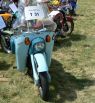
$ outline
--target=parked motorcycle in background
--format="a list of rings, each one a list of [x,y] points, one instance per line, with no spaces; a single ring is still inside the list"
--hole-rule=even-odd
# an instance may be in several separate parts
[[[71,35],[74,29],[74,21],[72,17],[67,15],[66,14],[66,13],[63,8],[61,4],[56,6],[57,5],[51,5],[50,3],[49,8],[51,11],[49,15],[50,19],[51,17],[52,19],[57,25],[57,27],[55,31],[56,35],[59,35],[64,37],[69,36]]]
[[[8,10],[4,9],[6,6],[4,8],[0,10],[0,15],[3,19],[6,25],[6,27],[4,27],[1,31],[0,36],[0,40],[1,46],[4,52],[9,53],[11,53],[10,46],[10,40],[11,36],[15,33],[12,32],[14,32],[13,28],[12,28],[15,21],[17,17],[16,14],[17,9],[14,3],[12,2],[8,5],[7,6],[9,7],[6,9]],[[12,7],[15,9],[10,8]]]
[[[12,27],[13,22],[15,21],[16,17],[15,13],[13,12],[9,6],[9,5],[13,4],[13,2],[10,3],[12,4],[8,3],[4,3],[3,1],[4,5],[3,3],[2,6],[0,10],[0,16],[2,16],[6,24],[6,28],[4,29],[9,29],[9,31]]]

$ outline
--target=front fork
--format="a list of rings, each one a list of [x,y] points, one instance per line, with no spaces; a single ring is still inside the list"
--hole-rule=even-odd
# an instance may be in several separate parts
[[[39,83],[39,73],[44,72],[46,72],[48,76],[48,80],[51,81],[51,79],[50,75],[48,71],[48,65],[47,67],[45,52],[44,54],[40,53],[38,53],[34,55],[32,53],[30,56],[32,65],[33,73],[33,78],[36,85],[40,84]]]

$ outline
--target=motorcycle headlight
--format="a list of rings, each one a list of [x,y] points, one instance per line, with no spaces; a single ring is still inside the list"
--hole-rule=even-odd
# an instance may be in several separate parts
[[[39,42],[35,44],[34,47],[34,51],[37,52],[43,52],[45,49],[45,43],[43,42]]]

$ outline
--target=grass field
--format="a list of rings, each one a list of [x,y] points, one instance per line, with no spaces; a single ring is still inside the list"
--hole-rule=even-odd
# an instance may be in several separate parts
[[[15,69],[13,69],[13,65],[15,65],[15,56],[13,55],[6,54],[0,50],[0,103],[95,103],[95,0],[78,0],[79,7],[77,13],[80,15],[74,18],[76,18],[75,25],[75,29],[72,36],[71,37],[64,40],[60,40],[55,46],[53,52],[52,61],[50,69],[50,73],[52,77],[52,81],[50,85],[50,97],[49,102],[46,102],[42,101],[39,95],[37,88],[33,83],[33,80],[28,76],[24,74],[19,72]]]

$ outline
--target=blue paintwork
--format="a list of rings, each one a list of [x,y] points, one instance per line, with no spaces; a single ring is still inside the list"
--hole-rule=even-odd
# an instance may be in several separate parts
[[[45,55],[41,53],[38,53],[34,55],[35,58],[37,62],[38,66],[37,71],[39,72],[43,72],[48,71],[48,67],[46,61]]]
[[[15,42],[14,42],[16,38],[15,34],[14,36],[11,37],[10,42],[11,50],[14,55],[15,53]]]
[[[16,58],[17,69],[22,72],[23,71],[27,70],[26,69],[25,66],[26,68],[26,62],[28,50],[29,46],[25,45],[24,40],[25,38],[22,34],[22,36],[15,39],[15,48],[16,52],[15,50]]]
[[[35,37],[37,38],[34,38],[31,42],[29,49],[29,54],[32,54],[30,53],[35,54],[37,51],[36,52],[34,48],[35,44],[36,44],[40,42],[44,43],[45,45],[45,40],[44,39],[40,37]],[[41,51],[39,51],[43,53],[44,51],[45,53],[45,48]]]

